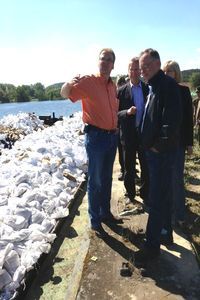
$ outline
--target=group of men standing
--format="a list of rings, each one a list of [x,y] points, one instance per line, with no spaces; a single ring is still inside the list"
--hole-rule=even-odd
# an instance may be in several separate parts
[[[173,79],[165,75],[161,68],[160,54],[155,50],[150,48],[143,51],[138,58],[132,58],[128,69],[130,81],[118,90],[117,95],[115,85],[109,75],[114,67],[115,55],[112,49],[106,48],[100,51],[98,64],[99,74],[73,78],[71,82],[66,82],[61,89],[61,95],[65,98],[69,98],[72,102],[82,99],[83,119],[85,126],[85,145],[88,158],[88,195],[91,229],[97,236],[104,237],[106,233],[101,223],[118,223],[122,221],[112,215],[110,207],[113,165],[118,141],[118,116],[120,124],[120,135],[124,156],[124,183],[129,200],[134,202],[135,192],[135,164],[137,152],[142,168],[142,176],[143,180],[140,195],[149,205],[149,215],[146,230],[146,239],[144,248],[135,253],[135,263],[139,266],[160,255],[161,233],[163,226],[167,231],[170,237],[172,236],[171,216],[172,212],[172,203],[170,195],[172,191],[172,174],[175,156],[174,154],[179,141],[179,132],[182,114],[180,94],[177,84]],[[144,79],[145,83],[140,80],[140,73]]]

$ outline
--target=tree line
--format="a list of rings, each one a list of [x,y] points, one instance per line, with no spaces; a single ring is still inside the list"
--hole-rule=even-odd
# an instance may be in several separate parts
[[[45,88],[41,83],[37,83],[32,85],[23,85],[15,87],[14,85],[10,84],[1,84],[0,82],[0,103],[19,102],[27,102],[36,100],[40,101],[49,100],[54,100],[61,99],[60,92],[61,87],[64,83],[57,83],[49,86]],[[200,69],[189,69],[191,70],[186,70],[182,71],[182,81],[189,84],[192,89],[194,89],[198,86],[200,86]],[[113,77],[112,78],[115,82],[116,78],[117,77]]]
[[[60,92],[61,87],[63,83],[59,83],[51,85],[45,88],[41,83],[37,83],[32,85],[23,85],[15,87],[14,85],[10,84],[1,84],[0,82],[0,101],[1,103],[22,102],[27,102],[36,100],[39,101],[50,100],[54,100],[61,99]]]

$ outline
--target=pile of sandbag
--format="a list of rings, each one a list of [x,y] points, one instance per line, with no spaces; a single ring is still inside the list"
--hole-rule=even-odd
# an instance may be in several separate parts
[[[40,120],[35,114],[31,113],[20,113],[16,115],[13,115],[10,114],[0,119],[0,150],[6,148],[7,148],[11,149],[13,145],[16,141],[33,132],[42,129],[44,129],[43,121]]]
[[[82,126],[81,113],[76,113],[73,118],[65,118],[61,121],[56,122],[54,126],[46,128],[42,130],[28,134],[24,139],[16,142],[11,150],[5,149],[0,157],[0,269],[0,298],[5,300],[10,299],[15,296],[16,290],[22,282],[25,275],[34,265],[42,253],[46,253],[50,250],[50,246],[56,237],[52,230],[56,223],[57,219],[68,216],[68,204],[72,200],[77,189],[81,182],[85,180],[85,174],[87,171],[87,159],[84,146],[84,135],[80,135],[80,130]]]

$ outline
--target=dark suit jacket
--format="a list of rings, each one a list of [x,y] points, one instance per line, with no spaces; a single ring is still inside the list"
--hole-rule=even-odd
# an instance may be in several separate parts
[[[187,147],[188,146],[192,146],[193,144],[193,112],[192,99],[189,88],[186,86],[179,84],[180,91],[181,95],[182,105],[182,116],[183,114],[182,121],[180,131],[180,142],[181,146]]]
[[[134,100],[132,97],[131,87],[130,83],[128,83],[124,85],[118,90],[119,108],[118,116],[119,120],[119,126],[121,143],[124,145],[130,146],[134,146],[137,140],[138,140],[137,135],[138,137],[137,130],[135,124],[136,119],[135,115],[129,116],[127,115],[127,111],[130,107],[134,105]],[[146,103],[147,96],[149,92],[149,89],[147,85],[142,82],[141,81],[142,87],[142,89],[144,97],[144,102]]]

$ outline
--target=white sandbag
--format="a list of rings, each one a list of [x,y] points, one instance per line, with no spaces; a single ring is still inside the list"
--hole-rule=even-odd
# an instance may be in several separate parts
[[[54,212],[51,216],[51,218],[53,218],[57,219],[67,217],[69,215],[69,211],[68,208],[57,207]]]
[[[30,209],[34,208],[38,210],[38,211],[41,210],[41,204],[37,201],[32,201],[27,204]]]
[[[4,269],[0,269],[0,292],[2,289],[3,288],[11,282],[12,282],[12,279],[8,272]]]
[[[60,185],[59,183],[55,183],[52,185],[48,185],[48,190],[46,190],[46,195],[50,197],[51,198],[56,198],[63,190],[63,189]]]
[[[15,178],[14,179],[16,187],[17,186],[21,183],[28,183],[29,181],[29,176],[26,172],[25,174],[20,175]]]
[[[63,191],[59,194],[59,198],[58,196],[59,200],[66,202],[64,203],[67,203],[69,198],[69,194],[65,191]]]
[[[16,215],[24,217],[27,221],[29,223],[30,218],[32,214],[32,211],[30,209],[26,208],[21,208],[17,207],[14,212],[15,214]]]
[[[45,242],[46,241],[37,241],[31,244],[31,251],[37,251],[35,252],[39,251],[41,253],[49,253],[50,249],[51,249],[51,245],[50,244]]]
[[[60,180],[63,180],[63,174],[62,170],[57,169],[53,174],[53,177],[55,177]]]
[[[4,267],[11,276],[12,278],[16,270],[19,266],[20,265],[20,261],[18,253],[15,250],[11,250],[6,257],[4,263]]]
[[[1,195],[0,198],[0,206],[7,205],[8,203],[8,196],[6,195]]]
[[[51,199],[47,200],[44,200],[42,204],[42,207],[45,212],[49,215],[52,214],[55,208],[55,202]],[[53,198],[57,196],[55,194],[55,196]]]
[[[4,249],[0,249],[0,269],[4,268],[3,267],[6,256],[10,253],[11,250],[13,250],[13,245],[12,243],[8,243]]]
[[[19,265],[15,272],[13,276],[13,281],[16,282],[20,283],[22,279],[23,279],[26,272],[26,270],[25,266],[21,265],[20,267]]]
[[[16,187],[14,191],[13,196],[18,197],[22,196],[27,190],[27,188],[22,186],[23,187],[18,187],[20,186]]]
[[[6,238],[10,236],[12,233],[13,235],[13,230],[14,232],[13,228],[8,225],[4,223],[2,223],[0,227],[0,236],[1,240],[6,240]]]
[[[9,187],[7,186],[0,186],[0,194],[1,196],[8,195],[9,191]]]
[[[28,271],[30,271],[33,267],[33,266],[38,260],[41,254],[41,252],[35,251],[31,251],[29,248],[28,250],[24,251],[21,256],[21,265],[24,266],[28,273]]]
[[[5,216],[4,221],[4,223],[11,227],[15,230],[20,230],[28,227],[28,220],[26,220],[23,216],[15,215],[16,216],[12,215],[7,215],[9,216]]]
[[[18,197],[12,196],[11,195],[8,199],[8,206],[14,210],[15,209],[17,208],[15,207],[22,207],[26,206],[26,200],[27,199]]]
[[[22,229],[19,231],[13,231],[12,234],[8,235],[10,236],[5,236],[3,237],[4,239],[5,240],[13,242],[18,242],[28,239],[30,233],[29,229]]]
[[[28,202],[36,199],[38,194],[36,190],[29,190],[24,194],[23,199],[27,202]]]
[[[38,175],[38,180],[40,184],[44,184],[48,182],[48,183],[51,182],[51,175],[47,172],[42,172],[42,174],[41,172],[39,177]]]
[[[45,218],[45,214],[42,212],[35,209],[34,210],[33,208],[32,213],[30,220],[31,224],[34,223],[36,223],[41,224],[42,222]]]
[[[44,219],[41,225],[42,225],[43,229],[42,227],[42,231],[45,235],[45,233],[50,233],[54,227],[56,223],[56,222],[55,220],[45,219]]]
[[[30,236],[29,236],[31,241],[33,242],[40,241],[53,242],[56,236],[55,234],[50,234],[52,233],[45,234],[40,231],[36,229],[37,230],[33,230],[30,234]]]

